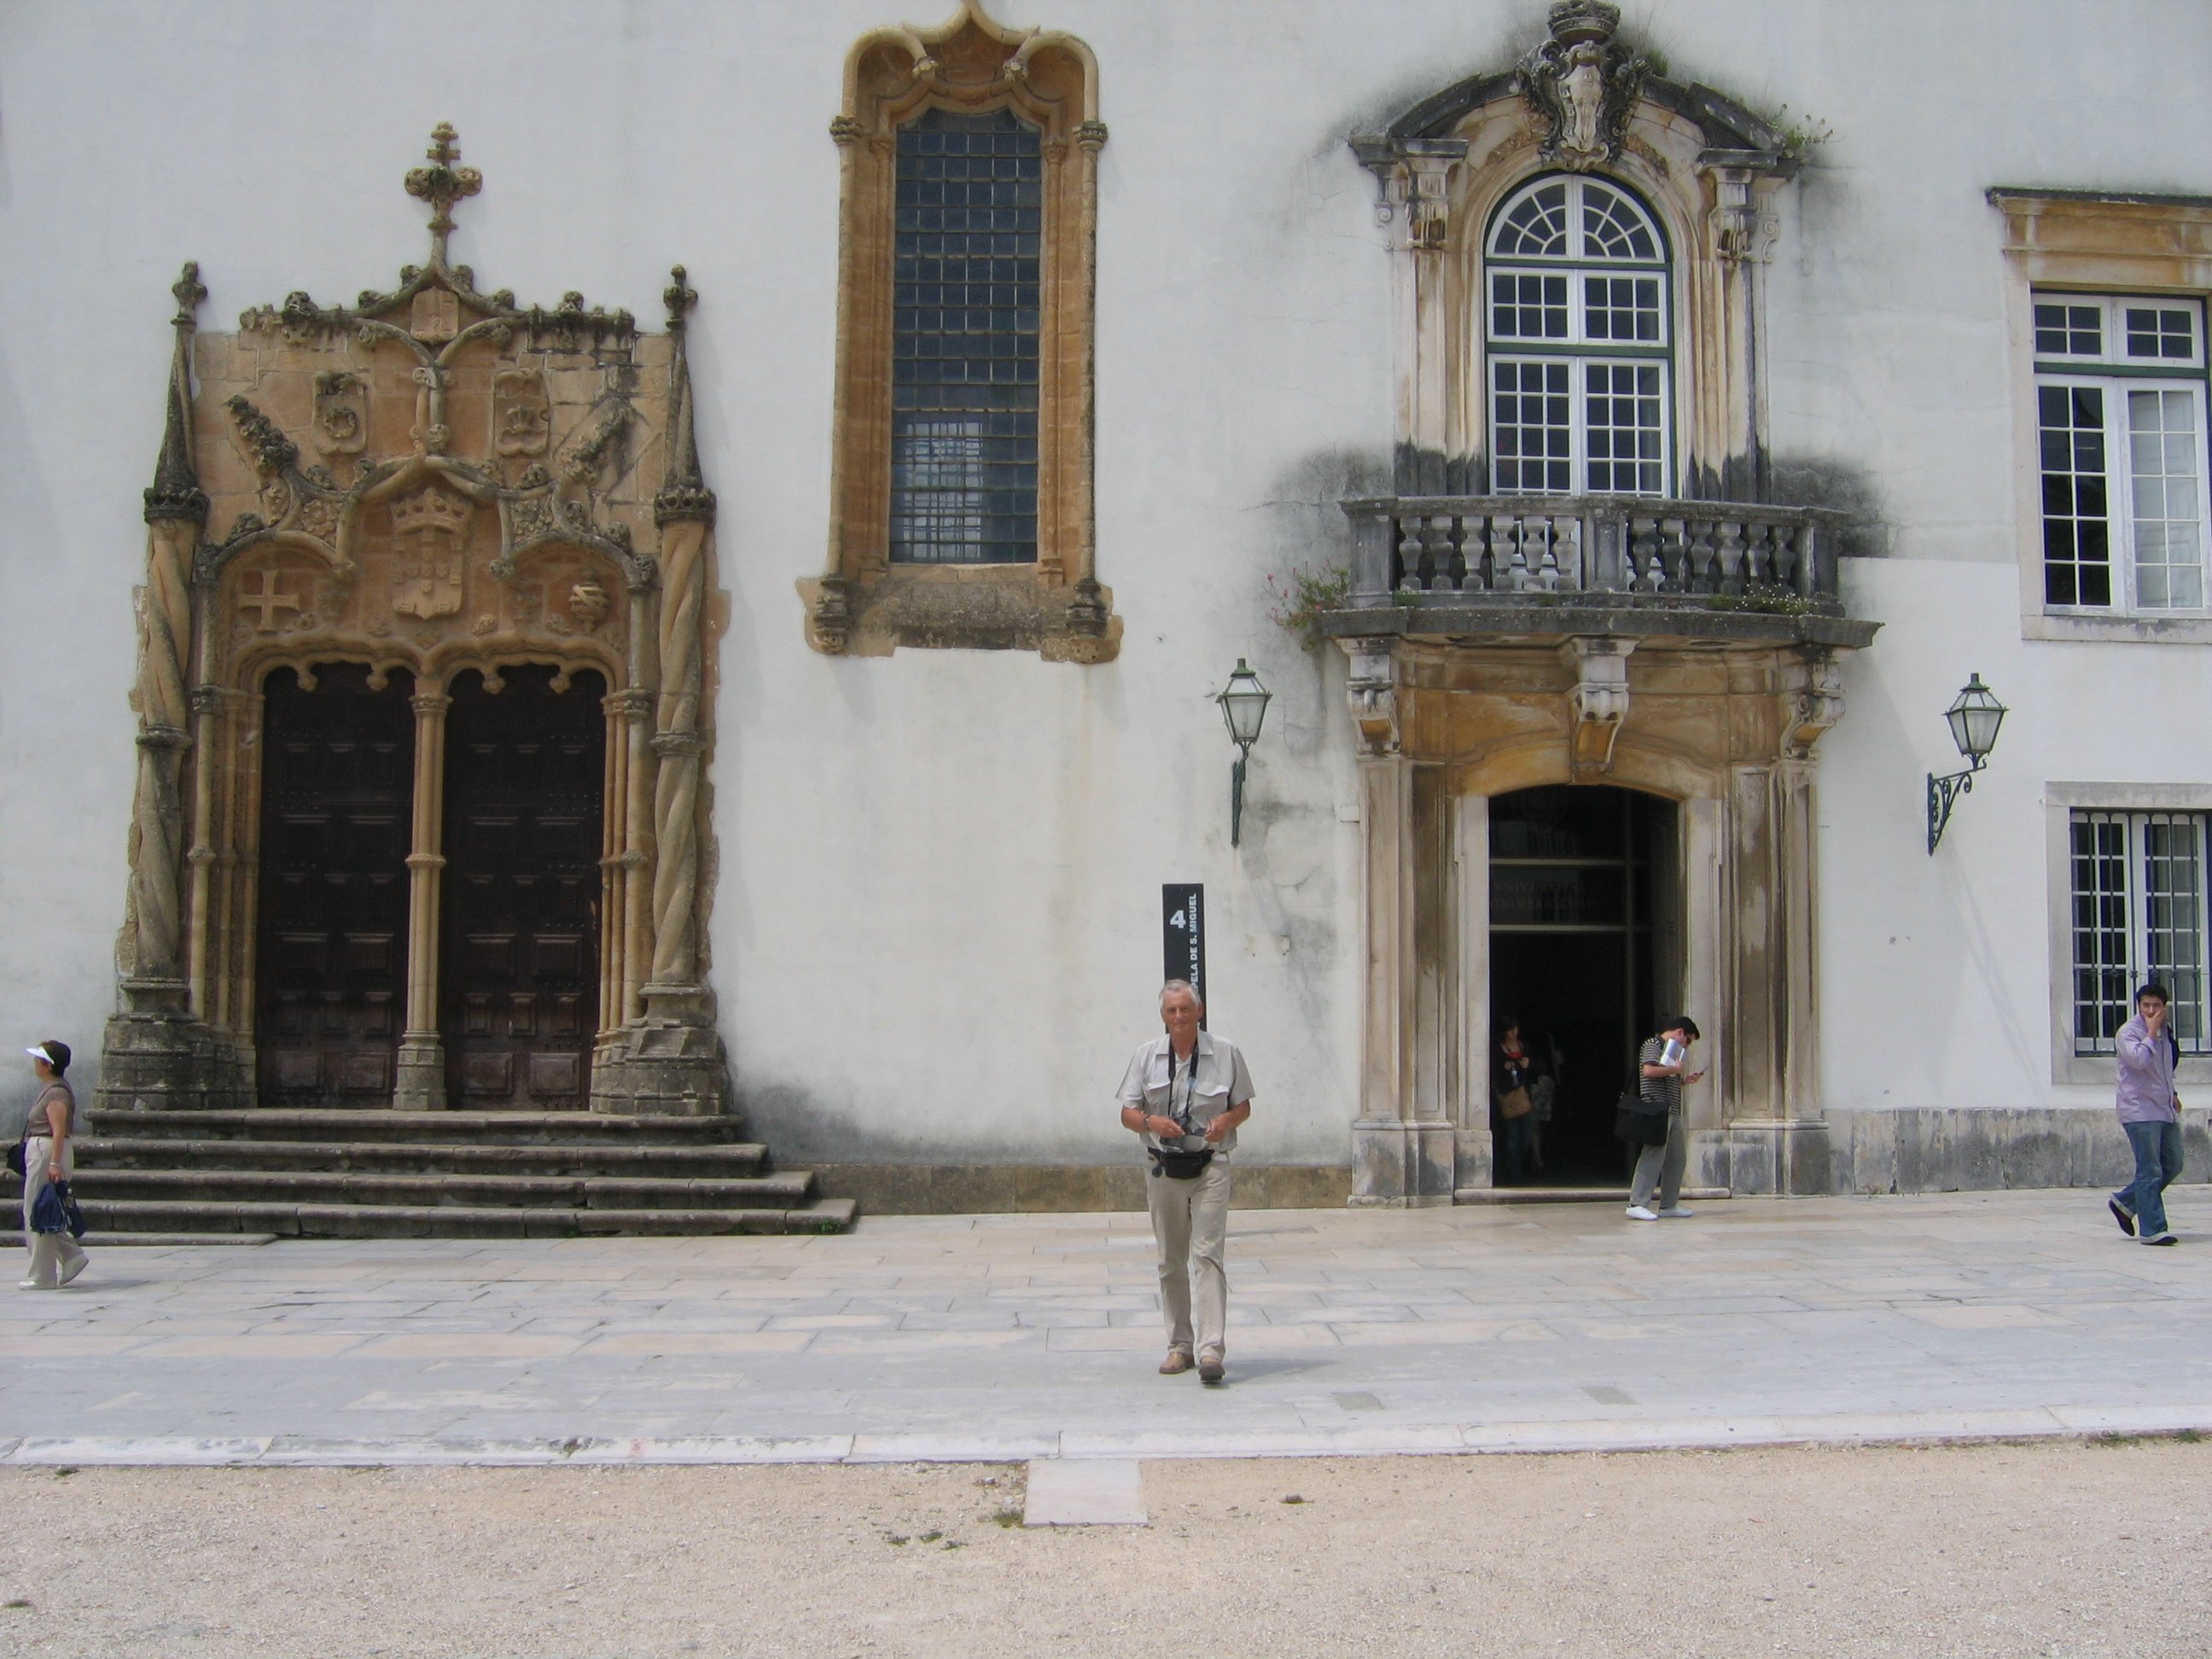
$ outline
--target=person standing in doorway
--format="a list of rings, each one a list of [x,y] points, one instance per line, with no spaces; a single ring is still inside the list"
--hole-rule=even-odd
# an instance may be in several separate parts
[[[1537,1062],[1523,1042],[1518,1019],[1507,1021],[1492,1059],[1492,1088],[1499,1120],[1497,1170],[1499,1186],[1518,1186],[1526,1180],[1535,1124],[1534,1089],[1539,1080]]]
[[[2179,1097],[2174,1086],[2179,1046],[2171,1030],[2169,999],[2163,985],[2151,981],[2136,993],[2136,1013],[2122,1027],[2117,1036],[2118,1070],[2115,1111],[2135,1157],[2133,1181],[2109,1200],[2109,1208],[2122,1231],[2145,1245],[2172,1246],[2178,1241],[2168,1227],[2162,1194],[2182,1172],[2184,1158]]]
[[[27,1049],[42,1089],[27,1119],[22,1146],[24,1176],[22,1195],[23,1230],[30,1254],[29,1276],[18,1282],[22,1290],[48,1290],[67,1285],[82,1272],[88,1257],[68,1233],[41,1233],[34,1231],[33,1216],[37,1200],[49,1186],[67,1181],[73,1168],[74,1096],[64,1078],[73,1054],[66,1042],[50,1040]]]
[[[1160,1300],[1170,1348],[1159,1372],[1176,1376],[1196,1365],[1202,1381],[1217,1384],[1225,1376],[1225,1233],[1231,1193],[1231,1157],[1237,1145],[1237,1130],[1252,1114],[1254,1090],[1244,1060],[1234,1043],[1200,1029],[1204,1006],[1188,981],[1171,980],[1163,988],[1158,1003],[1165,1034],[1139,1047],[1119,1089],[1121,1123],[1144,1139],[1151,1165],[1145,1184],[1157,1247]]]
[[[1662,1145],[1643,1147],[1635,1167],[1627,1216],[1632,1219],[1686,1218],[1693,1212],[1679,1200],[1686,1155],[1681,1094],[1683,1085],[1701,1080],[1705,1073],[1687,1071],[1689,1049],[1701,1035],[1694,1021],[1685,1015],[1664,1020],[1659,1031],[1644,1042],[1639,1051],[1640,1093],[1647,1103],[1666,1106],[1668,1134]],[[1659,1202],[1656,1211],[1650,1206],[1656,1186]]]

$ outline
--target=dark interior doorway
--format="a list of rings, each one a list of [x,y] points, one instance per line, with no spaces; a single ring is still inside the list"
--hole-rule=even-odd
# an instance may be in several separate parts
[[[465,1109],[580,1109],[586,1105],[599,1000],[599,931],[605,779],[605,679],[594,672],[577,672],[556,690],[557,670],[536,664],[503,669],[495,691],[473,670],[455,678],[447,715],[441,997],[449,1105]]]
[[[377,689],[362,665],[317,665],[311,690],[292,668],[273,670],[263,686],[262,799],[256,976],[257,1099],[264,1107],[390,1107],[404,1003],[414,727],[411,676],[396,671]]]
[[[1612,786],[1553,786],[1498,796],[1490,801],[1490,1018],[1492,1058],[1508,1025],[1518,1020],[1524,1045],[1555,1079],[1550,1120],[1523,1132],[1524,1146],[1510,1145],[1493,1097],[1492,1121],[1498,1184],[1608,1185],[1624,1179],[1626,1152],[1613,1133],[1614,1103],[1626,1084],[1637,1047],[1679,985],[1680,906],[1676,807],[1671,801]]]

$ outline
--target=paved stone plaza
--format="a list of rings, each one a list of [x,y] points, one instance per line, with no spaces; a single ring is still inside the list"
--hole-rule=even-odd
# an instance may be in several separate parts
[[[0,1455],[27,1462],[550,1462],[1169,1457],[1628,1447],[2163,1431],[2212,1425],[2212,1188],[2172,1194],[2179,1249],[2143,1250],[2120,1237],[2094,1190],[1709,1203],[1688,1223],[1629,1224],[1616,1205],[1500,1206],[1446,1210],[1238,1212],[1232,1219],[1230,1386],[1162,1377],[1149,1234],[1139,1215],[872,1218],[849,1237],[277,1243],[258,1248],[107,1248],[73,1289],[0,1300]]]

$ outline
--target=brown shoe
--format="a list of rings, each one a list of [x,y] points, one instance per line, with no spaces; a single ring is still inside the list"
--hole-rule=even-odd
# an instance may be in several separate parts
[[[1199,1368],[1201,1382],[1210,1384],[1218,1383],[1224,1380],[1225,1369],[1223,1358],[1219,1354],[1207,1353],[1200,1357]]]
[[[1190,1370],[1194,1363],[1191,1355],[1181,1350],[1171,1350],[1158,1368],[1159,1374],[1170,1376],[1178,1375]]]

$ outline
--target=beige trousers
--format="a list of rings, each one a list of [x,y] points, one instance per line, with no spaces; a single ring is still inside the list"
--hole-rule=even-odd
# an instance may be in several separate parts
[[[1682,1111],[1678,1108],[1669,1112],[1668,1139],[1659,1146],[1644,1147],[1639,1152],[1632,1182],[1631,1206],[1650,1207],[1656,1187],[1661,1209],[1677,1206],[1686,1163],[1686,1140]]]
[[[41,1136],[24,1141],[26,1171],[22,1197],[23,1227],[30,1258],[27,1279],[40,1288],[58,1288],[67,1279],[74,1279],[86,1261],[85,1252],[68,1233],[40,1234],[33,1230],[32,1215],[37,1199],[49,1184],[50,1141]],[[64,1146],[62,1161],[65,1177],[74,1173],[74,1143]]]
[[[1224,1354],[1226,1312],[1225,1232],[1232,1186],[1229,1161],[1218,1154],[1200,1176],[1190,1180],[1175,1180],[1152,1171],[1146,1176],[1148,1206],[1158,1249],[1160,1303],[1170,1350],[1201,1357]]]

